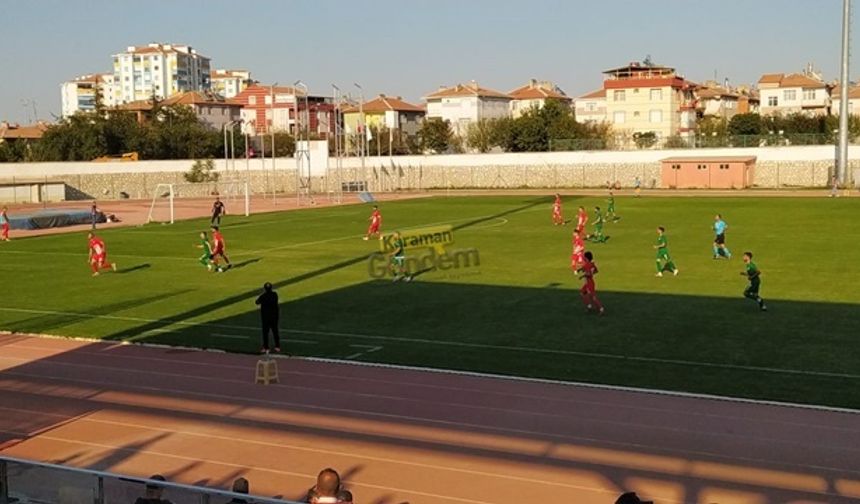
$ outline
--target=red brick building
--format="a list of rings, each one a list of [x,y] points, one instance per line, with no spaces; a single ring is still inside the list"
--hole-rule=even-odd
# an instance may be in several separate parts
[[[252,134],[261,134],[273,132],[287,132],[296,135],[296,115],[298,111],[302,129],[309,119],[310,135],[325,138],[334,131],[335,109],[329,97],[309,95],[306,100],[303,90],[286,86],[272,86],[253,84],[229,100],[242,106],[241,117],[243,124],[243,131]]]

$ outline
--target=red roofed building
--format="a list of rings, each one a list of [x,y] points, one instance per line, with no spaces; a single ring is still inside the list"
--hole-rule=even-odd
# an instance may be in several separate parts
[[[811,115],[826,115],[830,112],[831,100],[831,88],[823,80],[820,74],[814,71],[810,65],[801,73],[784,74],[780,73],[762,75],[758,82],[761,104],[761,113],[766,115],[800,113]]]
[[[860,116],[860,86],[853,86],[848,88],[848,109],[849,115],[855,115]],[[841,89],[841,85],[836,85],[831,92],[832,99],[831,110],[831,114],[838,116],[840,111]]]
[[[694,134],[696,122],[695,100],[693,93],[696,85],[677,73],[674,68],[636,62],[627,65],[605,71],[604,89],[606,96],[607,118],[617,135],[624,136],[653,132],[660,142],[671,136],[685,137]]]
[[[288,132],[296,135],[296,112],[298,111],[302,129],[308,122],[311,135],[327,138],[328,134],[334,131],[334,107],[329,97],[309,95],[307,101],[303,90],[285,86],[269,86],[258,84],[252,84],[228,101],[242,106],[241,119],[243,123],[243,132],[254,134],[277,132]]]
[[[512,115],[515,119],[532,108],[542,108],[547,100],[555,100],[563,103],[569,106],[572,101],[560,88],[551,82],[547,81],[539,81],[535,79],[531,79],[527,84],[508,93],[511,98],[510,106]]]
[[[449,122],[455,134],[462,136],[466,134],[469,124],[485,119],[509,117],[511,97],[507,94],[479,86],[475,81],[465,84],[458,84],[452,87],[444,87],[424,97],[427,103],[427,118],[439,118]]]

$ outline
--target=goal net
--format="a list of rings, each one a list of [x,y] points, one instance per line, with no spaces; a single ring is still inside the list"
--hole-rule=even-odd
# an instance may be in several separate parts
[[[157,184],[153,192],[153,196],[148,215],[147,222],[174,223],[177,218],[187,218],[200,217],[201,208],[208,213],[216,197],[220,198],[229,213],[236,214],[242,212],[247,217],[250,212],[250,198],[248,182],[243,181],[218,181],[218,182],[170,184],[166,183]]]

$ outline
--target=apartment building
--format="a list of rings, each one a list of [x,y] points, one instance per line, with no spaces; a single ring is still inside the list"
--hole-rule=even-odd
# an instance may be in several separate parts
[[[466,84],[458,84],[452,87],[442,87],[438,90],[425,96],[427,112],[425,117],[432,118],[439,118],[449,122],[455,134],[464,136],[470,124],[486,119],[509,117],[511,97],[507,94],[479,86],[474,80]]]
[[[190,46],[169,44],[153,43],[143,46],[129,46],[126,51],[113,56],[113,68],[116,104],[148,99],[152,97],[165,98],[177,93],[189,91],[208,91],[210,87],[210,59],[200,54]]]
[[[784,73],[764,74],[758,82],[761,104],[761,113],[766,115],[800,113],[811,115],[825,115],[829,113],[831,104],[830,86],[824,82],[820,74],[814,71],[810,65],[802,73],[782,74]]]
[[[516,118],[533,108],[542,108],[545,104],[547,100],[555,100],[570,106],[572,99],[565,94],[560,88],[550,81],[539,81],[535,79],[530,79],[528,83],[508,93],[511,99],[510,103],[511,117]]]
[[[574,111],[576,121],[581,123],[598,122],[605,122],[607,118],[606,90],[602,88],[580,96],[574,100]]]
[[[225,98],[230,98],[234,97],[244,90],[252,81],[250,72],[245,70],[237,70],[217,69],[210,72],[211,91]]]
[[[115,102],[114,76],[110,74],[87,74],[61,84],[61,109],[62,117],[68,117],[78,112],[95,111],[97,98],[100,93],[103,107],[113,107]]]
[[[241,121],[241,105],[237,104],[211,92],[190,91],[176,94],[159,102],[160,106],[188,106],[203,124],[211,129],[220,130],[228,123]],[[139,123],[151,120],[154,106],[152,100],[148,99],[121,104],[117,108],[123,111],[134,113]]]
[[[655,133],[658,140],[677,135],[683,137],[694,134],[696,118],[694,92],[695,84],[678,75],[674,68],[633,62],[627,65],[605,71],[604,90],[606,94],[606,117],[619,137],[651,132]]]
[[[309,95],[306,97],[304,91],[293,87],[283,86],[269,86],[254,83],[249,86],[228,101],[242,106],[240,115],[243,133],[260,134],[274,132],[288,132],[296,135],[298,125],[304,130],[307,124],[310,134],[324,138],[334,131],[334,107],[330,97]],[[295,121],[298,113],[299,122]]]

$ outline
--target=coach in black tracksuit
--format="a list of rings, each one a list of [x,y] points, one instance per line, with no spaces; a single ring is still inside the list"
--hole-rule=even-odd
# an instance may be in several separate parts
[[[280,352],[280,340],[278,331],[279,319],[279,302],[278,295],[273,289],[272,283],[264,283],[264,291],[256,300],[256,304],[260,306],[261,321],[262,329],[262,352],[269,352],[269,333],[272,332],[274,347],[274,352]]]

